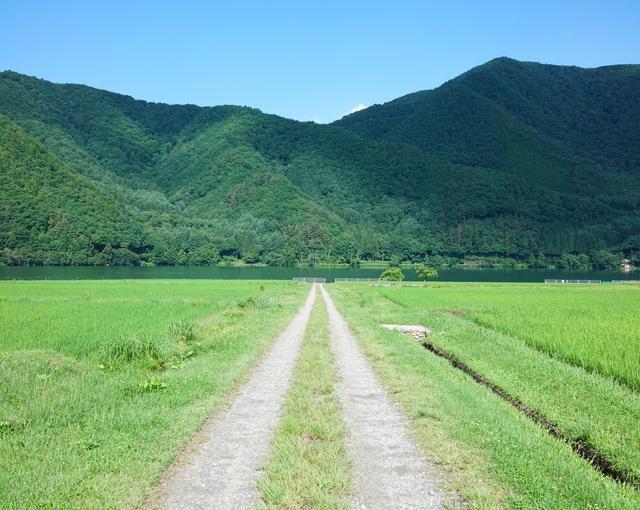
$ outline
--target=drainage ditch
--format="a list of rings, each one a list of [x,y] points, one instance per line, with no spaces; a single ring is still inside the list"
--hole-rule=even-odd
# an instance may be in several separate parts
[[[440,349],[424,339],[421,343],[423,347],[439,357],[446,359],[452,366],[468,375],[476,382],[488,388],[494,393],[510,404],[554,437],[563,441],[570,446],[575,453],[588,462],[597,470],[604,475],[619,483],[628,485],[640,491],[640,479],[627,471],[619,469],[608,460],[595,448],[583,439],[569,437],[558,426],[518,399],[510,395],[503,389],[488,380],[453,355]]]

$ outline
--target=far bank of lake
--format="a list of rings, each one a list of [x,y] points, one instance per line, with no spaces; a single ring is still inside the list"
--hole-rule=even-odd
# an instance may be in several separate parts
[[[127,266],[110,267],[98,266],[5,266],[0,268],[0,280],[32,280],[117,279],[263,279],[290,280],[295,277],[317,277],[326,278],[328,282],[333,282],[335,278],[377,278],[384,268],[316,267],[293,267],[249,266],[245,267],[163,266],[149,267]],[[575,271],[476,268],[443,268],[438,270],[440,281],[516,282],[540,282],[548,278],[611,280],[640,280],[640,272],[604,271],[574,272]],[[413,268],[403,268],[406,280],[415,281],[419,279]]]

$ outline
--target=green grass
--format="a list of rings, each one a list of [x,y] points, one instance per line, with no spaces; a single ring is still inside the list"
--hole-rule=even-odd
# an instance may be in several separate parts
[[[133,508],[142,503],[167,465],[229,391],[237,385],[299,307],[308,289],[285,282],[106,281],[100,282],[0,282],[0,507],[8,509],[29,508]]]
[[[330,350],[326,308],[321,301],[317,300],[307,330],[299,361],[294,371],[291,388],[288,394],[283,418],[275,434],[272,452],[265,466],[266,476],[259,483],[265,508],[274,509],[349,509],[347,497],[350,489],[350,463],[346,456],[344,440],[345,426],[341,417],[341,410],[336,391],[336,376],[333,356]]]
[[[528,344],[553,356],[589,370],[610,376],[636,390],[640,390],[640,285],[553,285],[531,284],[506,285],[502,284],[432,284],[426,289],[391,288],[379,290],[388,298],[404,306],[428,309],[447,309],[479,324],[523,340]]]
[[[0,284],[0,351],[16,351],[28,349],[52,349],[60,353],[87,360],[99,359],[110,346],[138,340],[159,339],[169,334],[173,323],[189,322],[227,308],[238,300],[249,297],[257,291],[257,283],[175,282],[155,280],[133,281],[114,281],[40,282],[36,281],[4,282]]]
[[[0,508],[132,508],[142,503],[166,466],[228,392],[239,383],[300,305],[309,287],[283,282],[148,281],[0,282]],[[635,286],[553,286],[533,284],[430,284],[423,287],[371,287],[366,284],[329,285],[330,291],[355,332],[374,367],[410,419],[415,436],[429,460],[436,463],[445,487],[461,495],[470,508],[640,508],[640,491],[610,480],[499,397],[404,335],[379,328],[380,323],[421,323],[433,329],[429,340],[558,425],[570,437],[589,443],[618,468],[640,480],[640,395],[634,381],[638,343],[639,288]],[[344,450],[344,427],[335,390],[336,377],[328,341],[326,310],[318,301],[314,309],[300,357],[260,487],[266,508],[344,508],[348,505],[350,465]]]
[[[569,436],[584,438],[600,450],[617,466],[638,474],[640,442],[640,398],[635,392],[614,380],[566,363],[530,346],[525,340],[480,324],[471,318],[465,309],[492,310],[499,314],[499,306],[484,297],[506,295],[502,302],[507,309],[536,290],[539,299],[545,295],[543,286],[512,284],[489,285],[457,284],[433,284],[421,289],[372,287],[360,284],[329,286],[337,304],[351,325],[376,369],[411,419],[416,436],[429,458],[440,466],[441,477],[474,508],[637,508],[640,504],[639,491],[610,480],[580,458],[563,442],[553,438],[509,404],[440,358],[427,351],[415,339],[378,327],[380,323],[421,323],[434,329],[429,339],[441,349],[454,354],[482,375],[558,424]],[[579,291],[589,300],[588,289],[552,288],[549,293],[568,292],[564,299],[556,299],[555,306],[579,306],[568,297]],[[523,307],[520,314],[536,312]]]

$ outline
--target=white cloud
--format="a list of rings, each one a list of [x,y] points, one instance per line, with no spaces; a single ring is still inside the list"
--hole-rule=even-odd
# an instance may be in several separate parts
[[[348,113],[348,114],[352,114],[359,111],[363,110],[368,107],[367,106],[367,105],[360,103],[353,106]]]

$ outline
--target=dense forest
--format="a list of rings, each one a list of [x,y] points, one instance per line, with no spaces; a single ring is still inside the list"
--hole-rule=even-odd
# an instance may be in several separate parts
[[[617,267],[624,257],[638,262],[640,242],[640,66],[624,65],[593,69],[535,64],[500,58],[473,69],[434,90],[419,92],[352,114],[330,125],[296,122],[249,108],[230,106],[205,107],[151,103],[80,85],[60,85],[8,71],[0,74],[0,264],[137,265],[207,264],[243,262],[279,265],[327,262],[357,263],[364,260],[427,261],[434,265],[483,262],[574,269]]]

